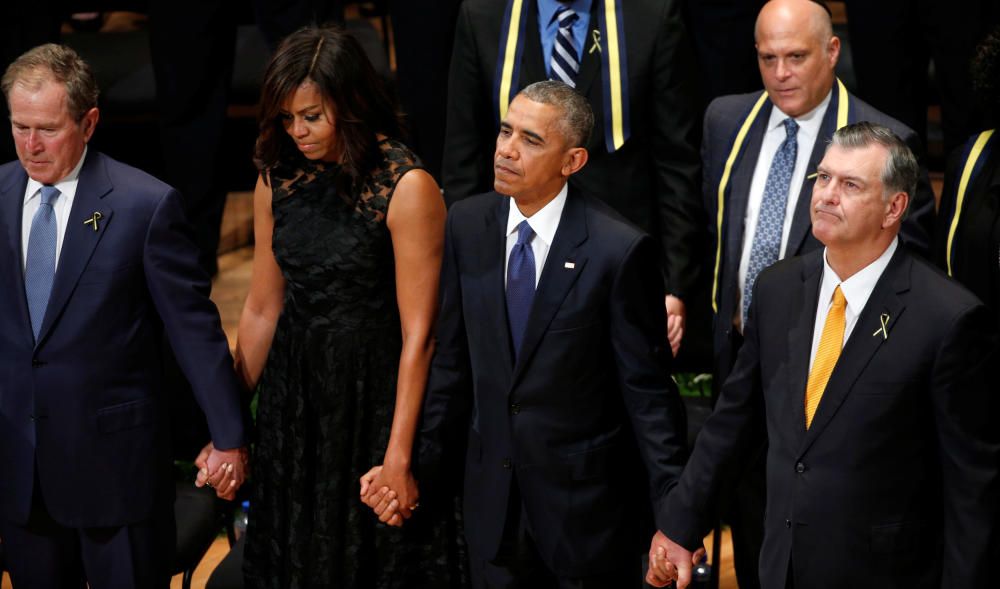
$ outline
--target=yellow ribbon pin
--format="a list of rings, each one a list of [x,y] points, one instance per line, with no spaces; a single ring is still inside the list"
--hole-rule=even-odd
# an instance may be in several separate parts
[[[92,216],[84,221],[84,225],[92,225],[96,233],[99,229],[98,221],[103,217],[101,213],[97,211],[95,211]]]
[[[595,51],[602,52],[600,44],[601,38],[601,33],[597,28],[592,31],[592,39],[593,43],[588,52],[591,54]]]
[[[888,337],[888,329],[887,327],[890,316],[884,312],[880,317],[881,327],[873,333],[873,336],[877,336],[881,333],[885,341]]]

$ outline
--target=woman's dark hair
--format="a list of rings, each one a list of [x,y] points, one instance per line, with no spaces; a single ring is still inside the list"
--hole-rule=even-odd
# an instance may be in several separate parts
[[[978,47],[972,64],[973,86],[982,105],[986,107],[987,113],[992,116],[992,123],[1000,126],[1000,27],[997,27]]]
[[[378,161],[377,132],[393,138],[400,136],[400,117],[392,100],[359,43],[353,37],[337,27],[311,28],[299,29],[282,41],[267,68],[263,79],[258,119],[259,133],[256,143],[254,160],[258,170],[265,171],[272,168],[283,158],[293,153],[293,142],[284,129],[281,114],[282,105],[304,81],[310,80],[316,84],[322,96],[330,102],[335,120],[335,137],[342,154],[341,163],[344,173],[345,189],[371,170]]]

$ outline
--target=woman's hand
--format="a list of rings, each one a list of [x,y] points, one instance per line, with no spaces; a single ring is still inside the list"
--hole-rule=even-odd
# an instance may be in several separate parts
[[[384,465],[375,466],[360,478],[360,498],[367,505],[372,508],[382,522],[398,527],[402,526],[404,520],[412,517],[413,512],[419,505],[419,491],[416,481],[408,467],[388,462]]]

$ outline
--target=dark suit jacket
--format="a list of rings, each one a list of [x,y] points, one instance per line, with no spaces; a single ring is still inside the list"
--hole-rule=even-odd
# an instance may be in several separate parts
[[[666,500],[664,533],[687,547],[697,546],[712,520],[708,517],[714,493],[747,447],[746,436],[754,421],[766,420],[769,443],[767,458],[767,504],[760,572],[762,587],[783,587],[791,564],[795,587],[961,588],[968,589],[995,587],[996,532],[1000,455],[1000,429],[996,425],[998,402],[996,393],[997,333],[987,310],[972,294],[900,247],[884,271],[845,345],[808,431],[804,424],[804,401],[817,302],[822,275],[822,250],[779,262],[760,274],[754,290],[744,344],[714,412],[705,425],[679,484]],[[877,333],[882,313],[888,315],[888,339]]]
[[[585,576],[634,562],[648,545],[651,530],[650,500],[670,488],[684,460],[683,408],[669,375],[670,355],[662,309],[662,279],[656,269],[657,252],[653,241],[604,205],[571,189],[540,279],[517,363],[513,361],[504,295],[505,235],[510,199],[491,192],[456,203],[449,212],[441,284],[441,313],[424,414],[422,465],[438,462],[467,436],[465,464],[465,531],[473,553],[488,560],[496,556],[506,520],[509,494],[515,478],[539,553],[549,568],[562,576]]]
[[[207,298],[211,283],[197,265],[197,253],[183,214],[180,195],[166,184],[90,149],[82,168],[39,341],[33,342],[23,282],[21,235],[22,206],[27,177],[18,161],[0,166],[0,358],[0,473],[0,517],[22,524],[28,517],[36,478],[49,513],[58,523],[73,527],[115,526],[147,519],[170,464],[164,429],[165,404],[159,345],[164,331],[207,416],[214,443],[221,449],[243,446],[243,427],[233,364],[214,304]],[[96,211],[102,213],[98,231],[82,222]]]
[[[713,330],[713,345],[715,356],[715,375],[720,384],[725,380],[734,361],[738,345],[733,341],[739,338],[733,326],[733,319],[738,311],[739,300],[738,273],[744,237],[744,222],[749,192],[772,105],[768,99],[758,115],[731,170],[725,206],[722,236],[722,255],[718,280],[718,307]],[[720,97],[713,101],[706,112],[702,148],[704,175],[703,191],[712,226],[713,257],[717,241],[718,187],[737,132],[760,94],[760,92]],[[814,180],[807,177],[814,173],[836,128],[839,97],[835,87],[816,141],[812,147],[805,181],[801,187],[793,187],[799,194],[786,249],[786,258],[816,250],[822,245],[812,236],[809,209]],[[933,225],[935,201],[926,170],[923,166],[916,194],[912,195],[908,217],[904,223],[902,237],[913,250],[920,253],[927,251]],[[903,139],[918,156],[921,152],[918,137],[909,128],[881,113],[854,96],[849,94],[848,123],[868,121],[887,126]]]
[[[666,263],[667,288],[682,299],[690,292],[700,273],[702,249],[705,240],[703,211],[697,196],[698,175],[696,107],[697,89],[693,79],[693,53],[675,0],[622,0],[628,72],[631,136],[622,148],[609,155],[605,147],[600,52],[591,53],[592,35],[586,37],[577,88],[591,103],[596,121],[588,148],[590,158],[586,167],[569,181],[585,193],[595,195],[659,241]],[[460,9],[449,80],[448,113],[442,176],[445,195],[449,203],[493,189],[493,159],[498,128],[492,95],[505,0],[466,0]],[[528,0],[527,19],[518,90],[547,77],[537,21],[538,12],[535,0]],[[589,29],[598,29],[597,14],[592,12]],[[594,0],[592,11],[604,4]]]

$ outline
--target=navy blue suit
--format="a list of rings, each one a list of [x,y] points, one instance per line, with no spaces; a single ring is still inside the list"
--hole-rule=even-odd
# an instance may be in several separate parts
[[[21,525],[28,521],[34,497],[40,497],[53,521],[69,528],[115,527],[150,519],[165,480],[169,484],[170,459],[166,436],[166,406],[162,378],[160,345],[164,331],[207,416],[214,443],[220,450],[243,446],[244,437],[238,390],[227,343],[215,306],[209,299],[210,282],[199,266],[179,193],[151,176],[90,150],[82,167],[49,301],[37,343],[33,339],[26,301],[22,265],[22,208],[27,176],[19,161],[0,166],[0,358],[0,519]],[[99,211],[98,228],[82,223]]]
[[[516,363],[512,352],[504,293],[505,231],[511,199],[492,192],[456,202],[449,211],[441,283],[441,305],[437,345],[430,375],[423,422],[421,466],[440,463],[466,440],[464,496],[466,532],[472,557],[491,561],[498,553],[506,526],[510,493],[517,491],[541,561],[559,577],[585,577],[633,563],[638,574],[640,554],[648,547],[652,521],[650,507],[672,486],[684,460],[683,408],[669,374],[670,360],[655,242],[597,200],[582,195],[571,187],[555,237],[546,258]]]

